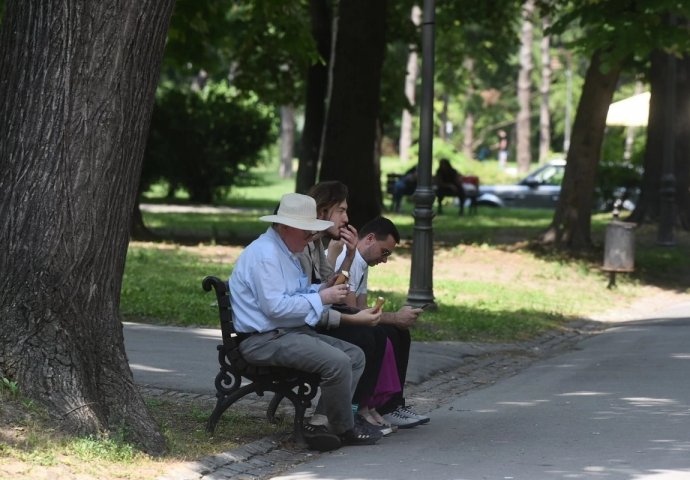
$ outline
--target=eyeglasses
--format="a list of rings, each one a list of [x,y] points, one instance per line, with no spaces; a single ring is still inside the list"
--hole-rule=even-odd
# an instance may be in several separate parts
[[[320,233],[319,231],[304,231],[305,239],[310,240]]]

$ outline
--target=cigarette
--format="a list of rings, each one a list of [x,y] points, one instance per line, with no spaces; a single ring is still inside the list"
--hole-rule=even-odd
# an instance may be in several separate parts
[[[374,308],[374,312],[378,312],[381,308],[385,300],[383,297],[378,297],[375,304]]]
[[[341,271],[336,279],[334,283],[334,285],[339,285],[345,283],[349,278],[349,272],[347,271]]]

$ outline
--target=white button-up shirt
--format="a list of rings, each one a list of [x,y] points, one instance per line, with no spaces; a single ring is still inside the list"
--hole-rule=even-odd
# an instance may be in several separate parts
[[[274,228],[269,227],[267,231],[245,248],[237,261],[229,280],[229,284],[236,331],[245,333],[256,332],[264,332],[281,328],[302,327],[305,323],[313,327],[318,323],[324,308],[318,293],[318,285],[311,285],[295,255],[291,253]]]

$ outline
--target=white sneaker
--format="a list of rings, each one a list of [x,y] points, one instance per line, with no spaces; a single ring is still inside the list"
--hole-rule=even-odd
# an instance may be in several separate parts
[[[382,415],[386,422],[390,424],[399,428],[411,428],[421,424],[422,423],[420,420],[409,417],[402,414],[396,408],[396,410],[387,414]]]
[[[412,418],[420,421],[420,424],[425,424],[430,421],[430,417],[416,413],[408,407],[404,406],[400,406],[395,410],[400,414],[409,418]]]

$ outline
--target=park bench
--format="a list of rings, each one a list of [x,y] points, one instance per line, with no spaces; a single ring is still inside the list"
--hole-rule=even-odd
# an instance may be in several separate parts
[[[213,288],[216,295],[222,335],[222,344],[217,347],[220,370],[215,379],[216,395],[216,405],[208,420],[207,431],[213,433],[220,417],[232,404],[251,393],[263,397],[265,392],[273,392],[274,395],[267,408],[267,419],[275,424],[277,409],[282,399],[287,398],[292,402],[295,411],[294,420],[295,441],[304,444],[303,427],[305,413],[317,393],[320,379],[318,375],[287,368],[279,367],[256,366],[249,363],[243,358],[239,350],[239,345],[245,334],[236,332],[234,328],[228,283],[213,276],[206,276],[202,282],[203,289],[208,292]]]
[[[477,212],[477,200],[479,196],[479,178],[476,176],[462,176],[463,185],[465,186],[466,199],[469,200],[469,213],[472,214]],[[432,185],[438,204],[437,210],[439,214],[443,214],[443,201],[445,197],[454,196],[452,193],[439,190],[436,185]],[[395,183],[404,175],[397,173],[388,173],[386,179],[386,192],[392,196],[394,192]],[[391,210],[395,209],[392,202]],[[408,196],[413,194],[411,192]]]

